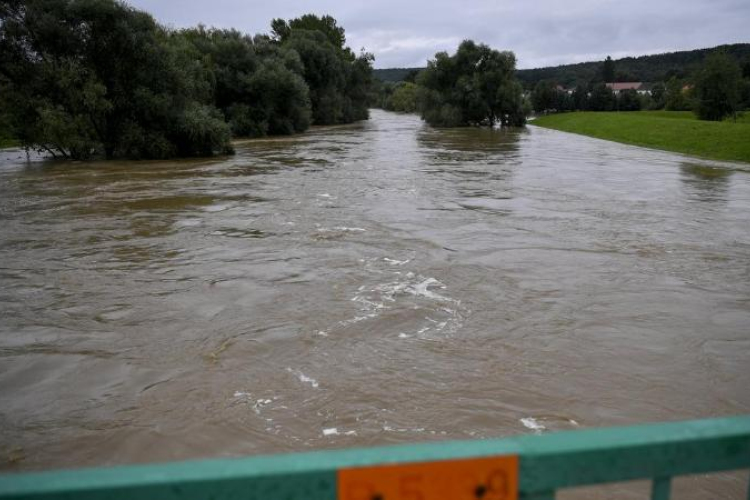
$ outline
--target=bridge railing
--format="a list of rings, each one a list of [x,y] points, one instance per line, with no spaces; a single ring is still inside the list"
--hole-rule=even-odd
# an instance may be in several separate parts
[[[639,479],[652,479],[652,500],[667,500],[670,496],[671,478],[681,475],[750,469],[750,416],[735,417],[613,428],[601,428],[490,440],[445,442],[228,459],[50,472],[0,475],[0,499],[87,500],[151,499],[158,500],[198,499],[205,500],[477,500],[552,500],[558,489]]]

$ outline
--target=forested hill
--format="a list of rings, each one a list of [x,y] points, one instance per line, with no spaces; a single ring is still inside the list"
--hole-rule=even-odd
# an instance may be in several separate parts
[[[735,58],[742,64],[750,61],[750,43],[742,43],[702,49],[636,57],[629,57],[615,60],[616,81],[639,81],[650,82],[667,80],[673,75],[682,78],[690,75],[702,62],[706,55],[716,50],[723,50]],[[602,61],[596,61],[550,67],[518,70],[516,75],[526,88],[532,88],[539,80],[551,80],[561,85],[570,87],[580,83],[587,83],[601,76]],[[412,71],[419,68],[374,69],[374,76],[382,81],[389,82],[401,81]]]

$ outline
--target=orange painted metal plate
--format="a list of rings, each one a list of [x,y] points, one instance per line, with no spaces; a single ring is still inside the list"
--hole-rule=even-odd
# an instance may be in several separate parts
[[[518,500],[518,456],[502,456],[472,459],[466,459],[342,469],[337,472],[338,500]]]

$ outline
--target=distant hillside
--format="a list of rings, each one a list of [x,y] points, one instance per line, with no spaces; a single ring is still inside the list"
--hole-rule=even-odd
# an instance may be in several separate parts
[[[641,81],[645,82],[664,81],[672,76],[685,77],[691,74],[702,62],[706,55],[716,50],[723,50],[738,60],[741,64],[750,62],[750,43],[742,43],[702,49],[636,57],[629,57],[615,60],[616,81]],[[571,87],[579,83],[585,84],[600,77],[602,65],[602,61],[598,61],[541,68],[518,70],[516,75],[526,88],[532,88],[539,80],[552,80],[561,85]],[[400,82],[411,70],[420,68],[374,69],[374,76],[384,82]]]

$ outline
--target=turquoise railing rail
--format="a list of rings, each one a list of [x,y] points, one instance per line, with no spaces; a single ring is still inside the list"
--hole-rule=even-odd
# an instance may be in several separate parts
[[[0,475],[0,499],[91,500],[111,499],[206,500],[422,500],[474,498],[484,500],[552,500],[558,489],[639,479],[652,479],[652,500],[669,499],[672,476],[744,469],[750,469],[750,416],[735,417],[613,428],[601,428],[490,440],[445,442],[240,458],[51,472]],[[498,465],[498,474],[472,477],[457,489],[450,491],[451,471],[462,471],[476,463],[482,467]],[[443,493],[438,496],[422,482],[422,471],[434,486],[436,480],[442,480]],[[362,474],[372,482],[366,487],[350,481],[362,480]]]

